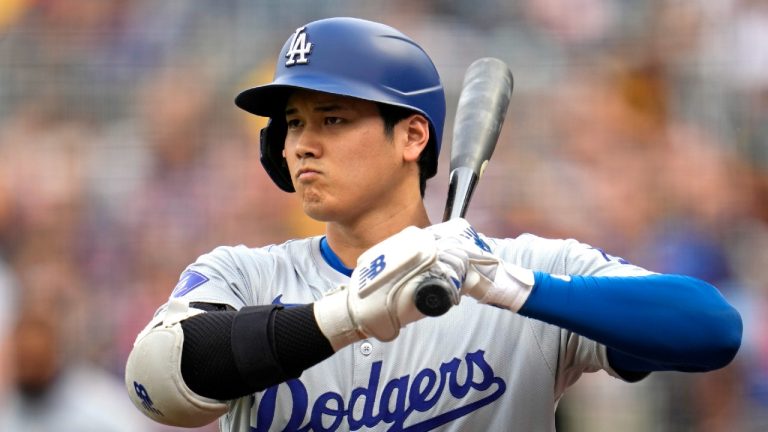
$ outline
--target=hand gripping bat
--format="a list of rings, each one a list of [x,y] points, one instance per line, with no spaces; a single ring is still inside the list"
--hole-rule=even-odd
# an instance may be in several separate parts
[[[443,221],[458,217],[464,217],[474,190],[492,155],[497,143],[513,89],[513,76],[507,65],[503,61],[493,58],[481,58],[472,63],[466,71],[455,117],[451,153],[449,185]],[[439,278],[431,278],[424,281],[415,291],[414,300],[419,311],[428,316],[439,316],[448,311],[453,304],[451,299],[456,288],[449,281]]]

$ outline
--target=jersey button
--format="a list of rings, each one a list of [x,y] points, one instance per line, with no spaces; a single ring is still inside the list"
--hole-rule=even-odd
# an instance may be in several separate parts
[[[370,355],[373,349],[373,345],[370,342],[366,341],[361,344],[360,349],[361,353],[365,356],[366,356]]]

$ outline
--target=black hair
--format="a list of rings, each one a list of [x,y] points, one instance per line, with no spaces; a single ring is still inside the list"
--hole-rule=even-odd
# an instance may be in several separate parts
[[[376,103],[384,123],[384,131],[385,135],[391,138],[393,135],[395,125],[402,120],[418,112],[408,108],[380,103]],[[419,173],[419,178],[420,192],[423,199],[425,193],[427,177],[426,175],[427,169],[426,165],[428,161],[435,157],[434,152],[435,150],[433,145],[427,145],[421,154],[418,161]],[[429,138],[431,143],[433,138]]]

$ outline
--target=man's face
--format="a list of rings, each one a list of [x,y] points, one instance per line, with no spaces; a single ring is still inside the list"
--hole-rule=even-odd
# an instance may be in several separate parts
[[[384,131],[384,124],[376,104],[358,99],[310,91],[296,91],[289,97],[286,107],[287,132],[284,153],[295,189],[302,201],[305,213],[317,220],[353,223],[358,218],[378,207],[392,205],[404,196],[401,192],[412,169],[407,168],[403,158],[403,147],[405,143],[405,128],[398,124],[392,136],[387,136]]]

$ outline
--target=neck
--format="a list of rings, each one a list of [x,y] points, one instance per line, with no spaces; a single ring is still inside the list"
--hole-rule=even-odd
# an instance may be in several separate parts
[[[385,239],[399,232],[409,226],[425,227],[431,225],[423,202],[419,201],[412,201],[412,205],[405,208],[397,208],[390,211],[368,215],[352,223],[328,222],[326,233],[328,244],[346,267],[353,268],[357,265],[357,259],[363,252]]]

